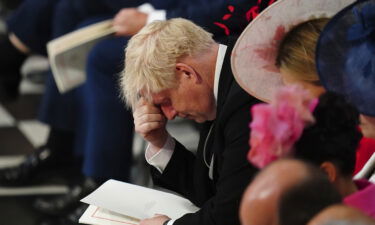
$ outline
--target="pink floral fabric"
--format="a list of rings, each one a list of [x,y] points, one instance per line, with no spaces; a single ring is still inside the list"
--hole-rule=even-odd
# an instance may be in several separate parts
[[[294,86],[285,86],[279,90],[269,104],[258,104],[253,106],[251,110],[253,121],[250,123],[251,133],[249,142],[251,149],[248,154],[248,160],[253,164],[259,168],[262,168],[271,162],[281,157],[290,156],[293,152],[293,145],[300,137],[306,125],[314,123],[314,118],[312,113],[318,103],[318,99],[313,97],[305,90],[299,86],[292,85]]]

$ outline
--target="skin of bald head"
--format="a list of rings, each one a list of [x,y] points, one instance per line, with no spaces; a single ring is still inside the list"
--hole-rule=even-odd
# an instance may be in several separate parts
[[[334,225],[332,224],[339,225],[375,225],[375,220],[374,220],[358,210],[348,206],[340,204],[328,207],[315,216],[307,225]]]
[[[243,196],[240,207],[240,218],[242,225],[274,225],[278,224],[277,211],[278,202],[280,197],[283,192],[304,178],[308,174],[306,164],[300,161],[291,159],[282,159],[276,161],[265,168],[260,172],[246,190]]]

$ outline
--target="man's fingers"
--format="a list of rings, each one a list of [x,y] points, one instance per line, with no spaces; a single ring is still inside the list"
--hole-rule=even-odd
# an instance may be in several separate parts
[[[140,106],[145,105],[148,103],[145,99],[144,97],[141,97],[137,103],[136,102],[136,106]]]
[[[145,114],[143,115],[138,117],[135,121],[136,125],[142,125],[143,123],[154,122],[165,122],[166,120],[164,116],[160,114]]]
[[[157,128],[159,128],[163,125],[165,124],[166,120],[164,116],[160,114],[144,114],[144,115],[137,117],[134,119],[135,129],[137,132],[146,133],[147,133]],[[156,127],[156,124],[160,125]]]
[[[136,108],[133,114],[134,118],[140,117],[146,114],[161,114],[161,110],[159,108],[152,105],[143,105]]]
[[[136,107],[139,107],[147,105],[152,106],[154,106],[154,104],[150,103],[152,102],[147,101],[145,97],[140,97],[137,103],[136,102]]]
[[[156,129],[160,128],[165,125],[164,124],[163,122],[147,122],[149,123],[144,123],[141,125],[135,127],[135,131],[143,136],[147,136],[147,134]]]
[[[127,15],[127,13],[128,9],[123,9],[121,10],[114,16],[113,21],[115,23],[120,23],[124,21],[126,21]]]
[[[152,104],[148,102],[142,97],[137,103],[137,104],[133,113],[135,129],[135,131],[145,139],[156,146],[160,146],[159,139],[164,137],[166,132],[165,129],[166,122],[167,120],[163,113],[162,115],[161,109]],[[156,144],[155,142],[156,139]]]

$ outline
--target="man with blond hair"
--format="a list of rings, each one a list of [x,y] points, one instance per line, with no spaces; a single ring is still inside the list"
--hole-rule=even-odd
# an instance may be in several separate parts
[[[125,69],[121,79],[121,87],[126,101],[133,109],[135,129],[149,144],[145,154],[146,160],[151,166],[154,183],[179,193],[201,208],[197,213],[187,214],[176,220],[172,220],[166,215],[160,215],[141,221],[142,225],[160,225],[164,224],[185,225],[200,225],[239,224],[238,214],[239,202],[245,188],[252,178],[256,171],[247,161],[250,113],[249,109],[257,101],[241,89],[234,79],[230,65],[231,46],[227,46],[213,42],[212,35],[188,20],[178,18],[165,21],[153,22],[145,27],[129,41],[126,51]],[[168,133],[165,127],[167,120],[173,120],[176,116],[191,119],[202,124],[199,143],[196,155],[191,153]]]

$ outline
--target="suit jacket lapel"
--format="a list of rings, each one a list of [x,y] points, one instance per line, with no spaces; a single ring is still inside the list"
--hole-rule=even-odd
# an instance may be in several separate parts
[[[217,119],[220,114],[222,107],[224,104],[228,93],[232,85],[233,81],[233,75],[231,67],[230,59],[232,52],[236,39],[235,37],[230,37],[229,39],[228,37],[227,49],[226,51],[222,69],[220,75],[219,85],[218,90],[217,111]]]

